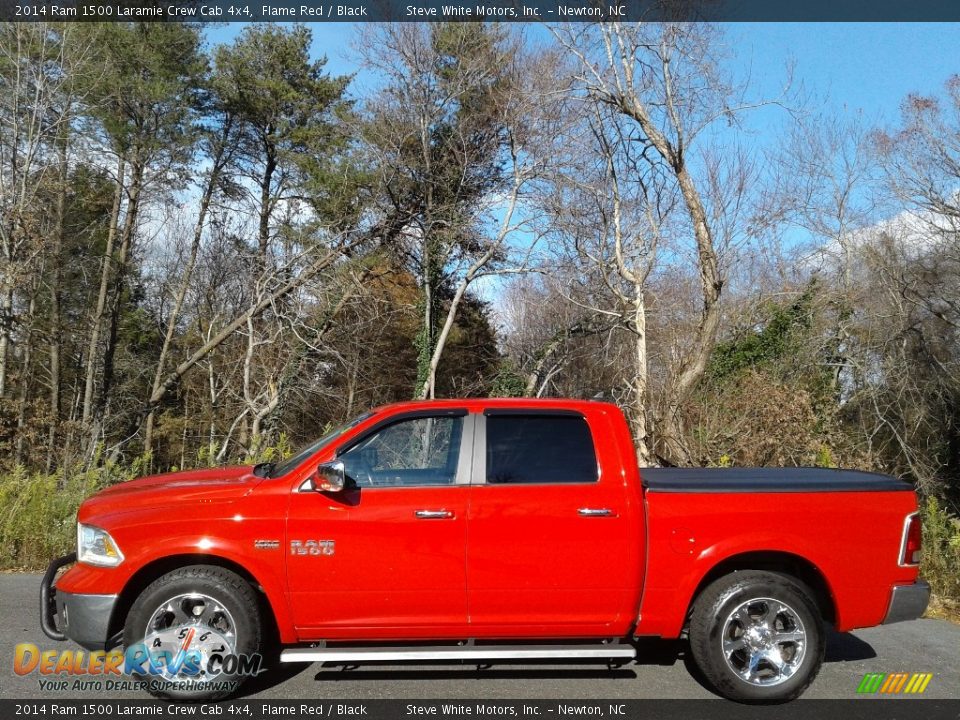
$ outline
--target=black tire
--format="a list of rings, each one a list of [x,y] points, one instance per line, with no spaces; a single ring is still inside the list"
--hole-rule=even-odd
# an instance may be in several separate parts
[[[142,642],[148,631],[147,625],[155,612],[170,600],[184,595],[199,594],[213,600],[228,612],[233,625],[235,654],[255,655],[261,652],[262,625],[257,594],[247,581],[232,571],[217,566],[194,565],[183,567],[165,574],[146,587],[133,603],[126,618],[123,634],[123,646],[127,648]],[[220,699],[233,694],[248,677],[244,675],[221,672],[207,686],[200,688],[184,688],[162,678],[145,674],[135,676],[146,683],[146,688],[150,694],[163,699],[197,701]],[[170,627],[190,627],[190,623],[177,623],[172,619]]]
[[[771,703],[788,701],[800,696],[816,677],[824,657],[825,635],[822,619],[810,590],[795,578],[781,573],[754,571],[738,571],[717,580],[704,589],[694,602],[689,623],[689,644],[693,661],[711,687],[722,696],[735,701],[750,703]],[[762,657],[764,647],[775,649],[774,659],[785,664],[786,670],[778,669],[774,663],[764,658],[751,667],[750,658]],[[729,643],[728,647],[741,647],[732,651],[728,662],[724,648],[725,638]],[[802,640],[776,640],[802,635]],[[754,679],[744,678],[735,670],[739,670]],[[741,608],[741,612],[735,617],[731,614]]]

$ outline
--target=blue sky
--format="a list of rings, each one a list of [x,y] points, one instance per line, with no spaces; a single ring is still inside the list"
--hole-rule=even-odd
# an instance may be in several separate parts
[[[894,122],[898,116],[900,103],[908,93],[939,94],[949,76],[960,73],[960,25],[944,23],[754,23],[726,25],[734,59],[733,65],[737,72],[750,72],[758,96],[771,96],[777,93],[786,76],[788,63],[793,62],[795,83],[801,83],[806,93],[826,111],[838,113],[861,111],[869,124]]]
[[[761,83],[771,83],[771,91],[783,76],[785,63],[792,57],[795,62],[796,76],[812,91],[829,95],[833,105],[839,109],[845,106],[863,109],[866,113],[895,111],[904,95],[912,91],[927,93],[937,91],[950,74],[960,73],[960,24],[883,23],[833,23],[811,24],[785,23],[728,24],[727,29],[741,68],[752,60],[754,78]]]
[[[802,92],[804,112],[832,116],[861,113],[865,126],[890,126],[897,122],[900,104],[908,93],[939,95],[948,77],[960,73],[960,24],[932,23],[731,23],[723,26],[728,47],[729,69],[737,78],[750,78],[748,99],[768,99],[780,96],[792,65],[793,89]],[[314,57],[328,56],[327,69],[334,74],[359,73],[351,93],[362,97],[364,88],[377,81],[359,68],[357,54],[351,47],[360,28],[352,23],[311,23]],[[775,145],[792,119],[782,108],[768,106],[739,116],[749,135],[739,137],[755,148]],[[243,29],[240,23],[208,28],[208,40],[213,44],[230,41]],[[803,232],[787,231],[788,242],[804,240]],[[533,28],[531,35],[545,34],[545,30]],[[725,127],[718,127],[719,135],[726,133]]]
[[[770,97],[778,94],[786,77],[788,64],[793,63],[795,82],[802,83],[804,91],[829,111],[845,112],[862,111],[866,120],[880,124],[895,121],[900,102],[908,92],[938,93],[949,76],[960,72],[960,24],[938,23],[729,23],[725,27],[730,48],[732,71],[740,75],[749,74],[757,97]],[[357,26],[350,23],[315,23],[310,25],[314,37],[313,48],[316,56],[328,55],[330,72],[338,74],[358,72],[359,68],[349,43],[356,37]],[[229,24],[207,30],[211,43],[229,41],[241,30],[241,24]],[[750,123],[761,130],[766,121],[761,116]],[[357,81],[363,85],[367,79],[361,74]]]

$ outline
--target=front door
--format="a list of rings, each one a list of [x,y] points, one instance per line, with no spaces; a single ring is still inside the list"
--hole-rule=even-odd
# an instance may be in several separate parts
[[[469,469],[473,434],[471,420],[464,411],[433,414],[404,415],[377,425],[337,453],[345,468],[349,488],[339,493],[298,492],[292,496],[288,522],[287,561],[291,608],[302,639],[331,639],[344,638],[395,639],[465,635],[467,628],[465,554]]]

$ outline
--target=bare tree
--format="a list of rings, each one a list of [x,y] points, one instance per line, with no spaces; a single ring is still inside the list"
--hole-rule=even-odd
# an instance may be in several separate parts
[[[649,407],[648,306],[649,283],[676,199],[660,167],[643,161],[642,146],[633,141],[620,116],[603,105],[571,103],[566,110],[569,118],[581,113],[582,120],[560,135],[551,163],[554,168],[550,194],[544,199],[553,220],[551,236],[563,251],[554,258],[564,270],[551,272],[557,292],[580,311],[572,322],[550,336],[531,371],[528,383],[537,383],[548,359],[572,336],[584,336],[599,327],[624,329],[633,339],[633,359],[625,369],[623,401],[632,426],[639,461],[645,466],[653,462],[652,419]]]
[[[184,265],[180,270],[180,280],[169,315],[151,387],[151,398],[158,392],[166,369],[166,362],[180,318],[182,308],[193,279],[193,275],[205,229],[208,213],[215,194],[220,187],[223,173],[230,163],[232,152],[231,144],[235,119],[228,109],[217,120],[217,125],[208,135],[206,139],[210,168],[206,173],[191,242]],[[152,448],[152,440],[155,411],[152,406],[145,419],[144,438],[144,450],[149,453]]]
[[[742,89],[734,87],[722,75],[715,28],[690,23],[638,24],[604,23],[598,27],[564,26],[553,29],[556,36],[577,61],[576,86],[586,100],[602,104],[632,124],[629,141],[640,145],[640,161],[671,177],[685,213],[685,224],[694,240],[693,256],[700,284],[699,318],[683,350],[677,354],[669,383],[665,386],[658,438],[671,462],[684,463],[691,461],[683,443],[682,406],[704,374],[719,329],[721,318],[720,298],[725,281],[721,262],[725,232],[734,227],[730,214],[740,212],[747,173],[732,171],[739,178],[732,186],[742,192],[719,197],[724,157],[703,152],[697,157],[696,148],[707,145],[706,132],[717,120],[735,121],[737,112],[757,104],[743,101]]]
[[[7,394],[9,353],[15,325],[15,292],[19,284],[30,276],[31,263],[40,251],[45,215],[42,209],[44,188],[54,184],[59,172],[62,181],[65,164],[63,148],[73,114],[73,85],[86,52],[86,45],[74,41],[75,29],[68,26],[56,27],[46,23],[22,24],[6,24],[0,31],[0,181],[0,248],[2,255],[0,274],[0,399]],[[59,156],[60,164],[49,160]]]
[[[949,78],[942,97],[907,96],[901,107],[901,121],[895,129],[878,131],[873,138],[887,189],[907,210],[880,226],[859,249],[870,310],[857,329],[856,380],[850,404],[858,410],[864,441],[896,470],[916,478],[927,492],[941,489],[944,479],[956,481],[958,470],[955,451],[960,433],[957,413],[960,381],[960,194],[960,76]]]
[[[476,281],[495,281],[509,275],[524,274],[533,271],[532,261],[543,234],[540,210],[533,200],[535,193],[534,186],[545,177],[545,157],[539,149],[557,134],[558,121],[554,113],[560,106],[550,97],[556,87],[543,81],[549,77],[554,58],[550,55],[519,55],[518,49],[513,56],[514,67],[500,71],[512,78],[495,98],[501,105],[497,112],[502,125],[503,139],[501,166],[505,177],[509,174],[509,184],[492,191],[478,202],[473,211],[473,223],[485,215],[487,219],[477,230],[469,248],[463,248],[457,268],[447,271],[448,280],[454,287],[443,323],[436,337],[424,380],[417,391],[417,398],[435,397],[437,369],[464,298]],[[527,74],[521,75],[519,67],[527,68]]]
[[[205,62],[200,53],[200,31],[182,24],[129,26],[120,23],[103,27],[97,38],[106,61],[105,72],[90,82],[90,118],[95,121],[105,154],[115,158],[114,197],[107,241],[101,267],[99,288],[91,319],[91,330],[86,353],[82,422],[90,431],[90,451],[91,455],[102,431],[101,415],[113,381],[118,329],[124,307],[122,293],[139,229],[139,215],[150,187],[160,190],[176,184],[176,178],[188,160],[193,146],[193,99]]]

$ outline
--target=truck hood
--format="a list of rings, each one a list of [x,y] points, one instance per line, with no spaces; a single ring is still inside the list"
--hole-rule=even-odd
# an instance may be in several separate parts
[[[83,502],[77,517],[82,522],[102,515],[135,510],[145,507],[153,507],[159,509],[172,509],[184,503],[196,504],[228,501],[243,496],[261,482],[262,478],[254,476],[252,465],[187,471],[154,475],[120,483],[102,490]]]

